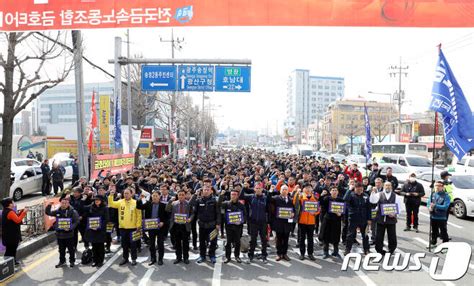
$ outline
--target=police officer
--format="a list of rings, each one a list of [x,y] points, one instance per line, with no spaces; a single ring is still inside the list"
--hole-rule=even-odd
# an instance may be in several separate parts
[[[400,193],[400,194],[404,196],[404,200],[407,214],[406,221],[406,227],[403,231],[411,231],[412,218],[413,216],[413,226],[414,230],[418,233],[418,220],[419,208],[421,203],[421,199],[425,194],[423,185],[416,181],[416,173],[412,173],[409,178],[408,182],[404,184]]]
[[[245,224],[246,212],[245,205],[239,202],[239,191],[233,189],[230,193],[230,201],[224,201],[225,197],[226,190],[223,190],[219,198],[219,204],[224,211],[225,211],[227,239],[225,247],[225,258],[224,263],[228,264],[231,260],[231,256],[232,244],[234,247],[234,255],[236,262],[241,263],[240,254],[240,240],[242,235],[243,227],[244,222]],[[232,215],[235,219],[230,219]]]
[[[245,201],[249,208],[248,220],[248,224],[250,232],[250,247],[248,255],[250,263],[254,258],[255,250],[257,243],[257,236],[259,236],[262,244],[262,261],[267,264],[267,225],[268,221],[269,201],[268,197],[263,192],[263,184],[257,181],[254,187],[255,194],[245,194],[242,190],[240,194],[240,199]]]
[[[368,195],[365,194],[362,183],[356,183],[354,192],[349,193],[345,198],[346,205],[348,218],[348,232],[346,242],[346,249],[343,255],[346,255],[351,252],[352,246],[354,242],[358,228],[360,229],[363,242],[364,253],[367,254],[369,251],[369,247],[368,238],[366,232],[367,225],[371,223],[370,218],[371,212],[371,208]]]
[[[218,206],[216,198],[212,194],[212,190],[210,184],[204,184],[202,191],[202,196],[198,197],[195,194],[191,200],[194,209],[194,213],[197,218],[199,227],[199,238],[200,256],[197,261],[197,263],[203,263],[206,259],[207,244],[210,243],[209,250],[209,256],[212,263],[216,264],[216,257],[215,253],[217,246],[217,236],[221,221],[220,210]]]
[[[397,246],[396,226],[398,213],[399,215],[402,210],[402,205],[401,198],[395,194],[392,190],[392,186],[390,182],[384,182],[384,192],[376,192],[376,190],[372,190],[370,197],[370,203],[377,204],[377,213],[376,217],[374,221],[377,225],[376,230],[376,237],[375,248],[378,253],[385,254],[385,250],[383,249],[383,245],[385,232],[387,232],[388,238],[388,249],[391,254],[393,254]],[[383,211],[386,204],[396,204],[397,206],[398,212],[388,214]]]

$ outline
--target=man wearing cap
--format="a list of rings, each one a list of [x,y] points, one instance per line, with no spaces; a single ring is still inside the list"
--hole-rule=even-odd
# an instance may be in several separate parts
[[[364,253],[367,254],[369,251],[369,244],[367,234],[367,225],[371,223],[371,207],[368,195],[364,193],[364,189],[362,183],[355,183],[355,188],[353,192],[348,193],[344,198],[346,204],[348,220],[348,231],[346,241],[346,249],[343,255],[346,255],[351,252],[352,248],[357,232],[357,228],[359,228],[362,236]]]
[[[78,226],[74,230],[74,248],[77,249],[77,245],[79,240],[78,237],[78,233],[80,233],[84,244],[85,248],[89,248],[89,244],[86,238],[85,237],[85,227],[86,229],[85,219],[83,222],[83,215],[85,211],[84,207],[87,204],[85,200],[83,200],[83,189],[79,187],[75,187],[71,196],[70,197],[69,205],[78,213],[79,217],[79,222]]]
[[[444,188],[446,192],[449,196],[450,197],[450,201],[453,202],[453,187],[451,179],[452,173],[451,175],[448,171],[444,171],[440,173],[441,178],[444,184]],[[448,220],[449,216],[449,209],[446,213],[446,217]]]
[[[449,237],[447,231],[447,217],[446,213],[449,212],[450,200],[449,196],[445,190],[444,181],[437,181],[434,186],[435,188],[435,192],[431,194],[427,201],[427,205],[430,211],[430,221],[432,230],[431,235],[430,241],[431,245],[436,245],[438,236],[440,236],[443,242],[449,242]]]
[[[77,212],[70,206],[70,200],[65,196],[60,197],[60,207],[56,210],[52,211],[51,209],[54,202],[49,202],[48,206],[46,207],[45,212],[48,216],[54,216],[56,219],[54,226],[56,230],[57,242],[59,250],[59,263],[54,267],[58,268],[62,267],[66,262],[66,248],[69,252],[69,256],[70,268],[74,267],[75,263],[74,235],[74,231],[79,223],[79,216]]]
[[[413,229],[418,233],[419,232],[418,227],[418,220],[419,208],[421,203],[421,199],[425,194],[423,185],[416,181],[416,173],[412,173],[409,178],[408,182],[405,183],[401,190],[400,194],[404,196],[405,207],[407,212],[406,221],[406,227],[404,231],[411,231],[411,224],[413,223]],[[412,216],[414,221],[412,223]]]

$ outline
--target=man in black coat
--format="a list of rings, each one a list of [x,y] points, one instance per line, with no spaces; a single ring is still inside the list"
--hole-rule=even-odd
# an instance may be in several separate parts
[[[66,262],[66,248],[69,253],[69,257],[70,267],[73,268],[75,264],[75,259],[74,236],[74,232],[79,222],[79,217],[77,212],[70,205],[69,198],[65,197],[61,197],[60,202],[60,208],[54,211],[51,210],[53,202],[49,203],[45,210],[46,215],[57,217],[54,226],[56,230],[57,241],[60,255],[59,262],[55,267],[58,268],[62,267]]]
[[[291,261],[287,254],[288,248],[289,235],[293,228],[293,224],[295,214],[295,210],[291,199],[288,194],[288,186],[284,185],[280,189],[280,195],[276,196],[271,199],[272,226],[272,230],[276,231],[276,238],[277,256],[276,261],[279,261],[283,259],[287,261]]]
[[[107,232],[106,234],[106,227],[109,220],[109,214],[107,206],[106,207],[105,196],[99,195],[93,198],[93,204],[84,208],[85,211],[83,215],[83,219],[86,223],[85,239],[92,244],[93,262],[92,267],[100,267],[103,265],[105,254],[105,249],[104,244],[106,241]]]
[[[46,158],[42,164],[41,163],[42,177],[42,185],[41,192],[42,190],[42,195],[45,196],[49,195],[51,191],[51,170],[49,164],[49,160],[47,159]]]
[[[369,245],[368,238],[366,233],[367,225],[371,223],[371,205],[369,201],[369,197],[364,191],[362,183],[356,183],[355,187],[355,191],[347,194],[344,198],[347,210],[348,220],[348,232],[346,242],[346,249],[343,255],[346,255],[351,252],[354,241],[357,233],[357,228],[359,228],[362,235],[364,252],[366,255],[369,251]]]
[[[418,220],[419,208],[421,203],[421,199],[425,194],[423,185],[416,181],[416,173],[412,173],[410,176],[408,181],[404,184],[400,193],[404,197],[404,201],[407,214],[406,215],[406,227],[403,231],[411,231],[411,225],[413,224],[413,228],[418,234]],[[412,221],[412,215],[413,217],[413,223]]]
[[[240,254],[240,241],[246,216],[246,210],[245,205],[239,202],[239,198],[240,192],[236,190],[232,190],[230,194],[231,197],[229,201],[224,201],[226,192],[224,189],[219,197],[219,204],[225,213],[227,239],[225,249],[225,257],[224,263],[228,264],[231,260],[231,256],[232,244],[234,247],[234,254],[236,262],[241,263]]]
[[[166,205],[160,203],[160,199],[161,195],[159,191],[155,190],[152,194],[151,201],[145,199],[143,192],[139,200],[137,200],[137,208],[145,211],[144,221],[143,228],[148,231],[150,242],[150,266],[156,263],[157,260],[156,253],[157,252],[156,245],[158,246],[158,265],[163,265],[164,250],[165,230],[164,228],[165,224],[168,224],[169,217],[166,211]]]

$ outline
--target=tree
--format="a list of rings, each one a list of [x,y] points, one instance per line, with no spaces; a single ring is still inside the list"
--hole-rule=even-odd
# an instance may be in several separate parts
[[[72,61],[68,61],[65,50],[58,42],[65,42],[65,33],[60,32],[56,32],[50,35],[55,41],[44,41],[44,38],[33,32],[0,33],[0,74],[3,78],[0,82],[0,93],[3,97],[4,109],[0,115],[3,125],[3,134],[0,146],[0,197],[9,197],[11,164],[12,155],[13,123],[14,117],[45,91],[54,87],[66,79],[73,66]]]

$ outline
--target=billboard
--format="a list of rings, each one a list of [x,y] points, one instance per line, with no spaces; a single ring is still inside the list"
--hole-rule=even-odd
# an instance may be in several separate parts
[[[0,31],[53,30],[88,29],[175,26],[390,26],[413,27],[474,27],[474,3],[470,0],[358,0],[264,0],[252,1],[230,0],[109,0],[18,0],[16,1],[0,1]]]

